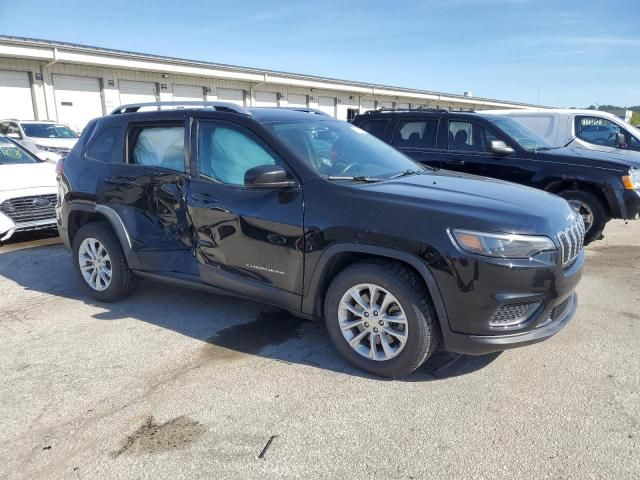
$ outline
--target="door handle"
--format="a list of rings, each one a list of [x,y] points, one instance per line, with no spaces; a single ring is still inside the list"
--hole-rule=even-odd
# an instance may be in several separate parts
[[[192,199],[198,202],[205,204],[212,204],[217,202],[218,200],[217,198],[209,194],[205,193],[195,193],[192,195]]]
[[[138,185],[136,181],[133,178],[121,176],[108,176],[103,180],[107,183],[117,185]]]
[[[457,159],[453,158],[455,159],[450,159],[446,160],[446,163],[448,163],[452,165],[464,165],[465,163],[465,161],[461,159]]]

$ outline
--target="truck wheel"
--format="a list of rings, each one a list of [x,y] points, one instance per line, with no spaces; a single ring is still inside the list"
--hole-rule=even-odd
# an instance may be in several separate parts
[[[97,222],[85,225],[77,233],[74,238],[72,251],[75,270],[81,286],[91,297],[103,302],[113,302],[124,298],[130,294],[134,288],[135,278],[129,269],[121,246],[107,224]]]
[[[351,363],[362,370],[385,377],[397,377],[407,375],[422,365],[438,346],[439,330],[429,295],[420,278],[410,269],[397,262],[369,260],[356,263],[346,268],[331,282],[325,299],[324,316],[328,332],[337,350]]]
[[[604,208],[600,200],[592,193],[580,190],[566,190],[557,194],[564,198],[576,212],[582,216],[585,226],[585,245],[600,238],[608,219]]]

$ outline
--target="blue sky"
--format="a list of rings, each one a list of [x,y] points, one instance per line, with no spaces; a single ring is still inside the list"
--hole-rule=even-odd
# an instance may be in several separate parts
[[[532,102],[545,104],[559,106],[585,106],[596,104],[640,105],[640,0],[608,0],[556,1],[538,0],[424,0],[396,1],[365,0],[280,1],[264,0],[224,1],[186,0],[122,1],[60,0],[56,1],[0,0],[0,34],[31,37],[186,58],[456,93],[471,90],[477,96]]]

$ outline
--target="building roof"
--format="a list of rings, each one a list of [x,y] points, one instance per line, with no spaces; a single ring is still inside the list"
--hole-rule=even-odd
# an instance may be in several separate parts
[[[362,94],[396,96],[400,98],[413,98],[437,101],[479,104],[495,107],[538,107],[537,105],[486,98],[474,97],[417,89],[354,81],[264,69],[185,59],[82,45],[71,43],[29,38],[0,35],[0,56],[7,56],[57,62],[99,65],[111,67],[138,69],[183,75],[202,76],[260,83],[264,83],[342,91]]]

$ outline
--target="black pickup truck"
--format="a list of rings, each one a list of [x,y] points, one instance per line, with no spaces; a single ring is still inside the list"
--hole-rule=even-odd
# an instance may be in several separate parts
[[[352,123],[374,135],[421,163],[434,167],[496,178],[522,184],[562,196],[583,218],[586,230],[585,244],[601,237],[606,223],[613,218],[638,219],[640,212],[640,153],[627,150],[615,154],[559,147],[554,147],[536,133],[510,117],[472,112],[464,112],[429,109],[411,110],[381,110],[368,112],[355,117]]]

